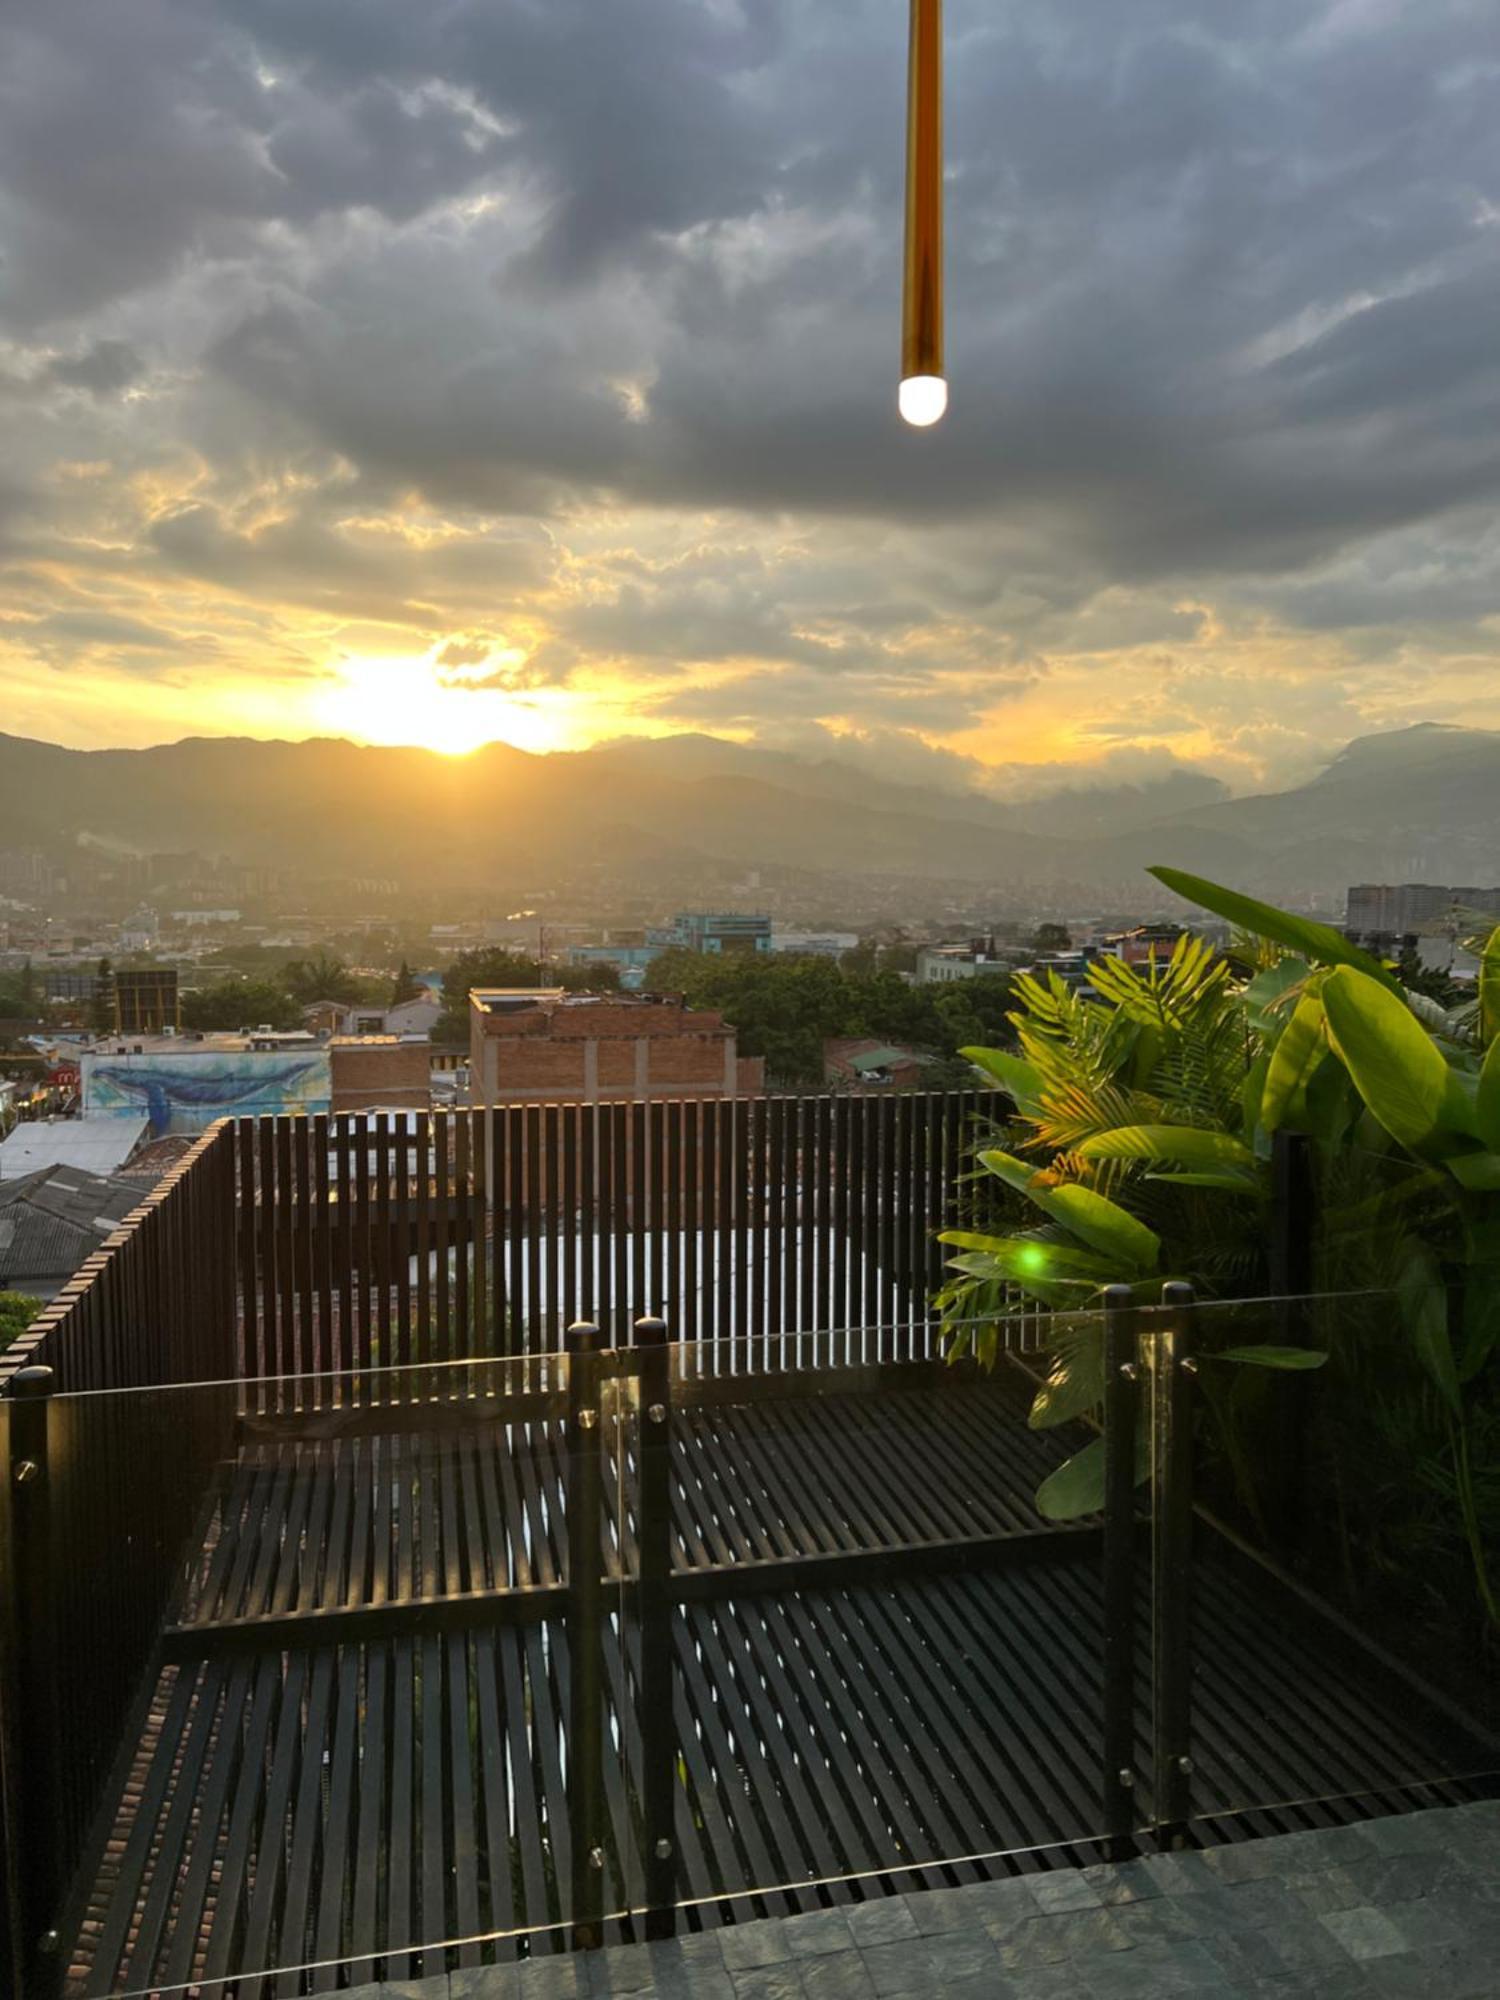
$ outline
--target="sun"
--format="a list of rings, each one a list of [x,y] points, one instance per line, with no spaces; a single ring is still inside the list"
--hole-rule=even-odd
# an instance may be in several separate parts
[[[499,687],[469,685],[442,672],[429,656],[356,656],[340,661],[336,680],[314,700],[318,724],[367,744],[417,746],[451,756],[464,756],[490,742],[501,741],[529,751],[543,752],[565,747],[569,737],[560,691],[542,690],[519,695]]]

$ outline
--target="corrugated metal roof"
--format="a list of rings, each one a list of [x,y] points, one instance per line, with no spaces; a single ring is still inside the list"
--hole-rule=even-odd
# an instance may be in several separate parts
[[[70,1167],[44,1169],[23,1178],[0,1183],[0,1288],[25,1282],[29,1290],[48,1282],[59,1288],[142,1198],[139,1187]]]
[[[106,1177],[122,1166],[148,1133],[149,1120],[132,1118],[96,1117],[34,1121],[18,1125],[0,1145],[0,1184],[55,1165],[69,1165]]]

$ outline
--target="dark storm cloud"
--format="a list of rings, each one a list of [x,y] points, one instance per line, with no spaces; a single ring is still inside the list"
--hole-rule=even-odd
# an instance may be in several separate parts
[[[354,458],[470,505],[543,508],[603,492],[650,504],[878,515],[915,522],[1049,513],[1057,529],[1111,573],[1279,569],[1312,563],[1347,541],[1500,490],[1494,295],[1499,236],[1483,205],[1500,197],[1495,78],[1478,61],[1482,9],[1442,4],[1410,18],[1275,0],[1241,13],[1210,4],[952,9],[952,422],[914,441],[890,414],[899,204],[899,9],[770,10],[667,4],[436,9],[391,30],[378,9],[246,5],[236,18],[260,50],[339,102],[370,84],[360,61],[387,62],[404,87],[458,81],[505,131],[502,210],[459,244],[354,246],[304,282],[310,316],[269,342],[255,320],[228,335],[214,358],[227,376]],[[608,379],[611,367],[640,379],[636,421]]]
[[[145,363],[141,355],[127,341],[104,338],[93,342],[78,354],[56,358],[46,370],[46,379],[62,387],[82,389],[97,395],[107,395],[122,389],[137,381],[145,371]]]

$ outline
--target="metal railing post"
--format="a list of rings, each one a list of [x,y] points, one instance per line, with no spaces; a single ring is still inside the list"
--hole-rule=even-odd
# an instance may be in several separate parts
[[[1153,1715],[1154,1815],[1159,1836],[1175,1842],[1190,1816],[1191,1775],[1191,1687],[1193,1619],[1193,1452],[1191,1394],[1192,1286],[1180,1282],[1163,1285],[1161,1320],[1152,1334],[1150,1364],[1153,1575]]]
[[[1103,1662],[1103,1799],[1105,1826],[1113,1859],[1125,1858],[1140,1817],[1135,1795],[1136,1610],[1136,1474],[1139,1388],[1134,1301],[1131,1286],[1119,1283],[1104,1290],[1104,1472],[1103,1575],[1104,1635]]]
[[[642,1318],[634,1328],[640,1353],[640,1428],[638,1517],[640,1644],[637,1686],[642,1764],[641,1793],[645,1856],[645,1928],[648,1939],[672,1935],[677,1883],[675,1685],[672,1625],[672,1426],[671,1359],[668,1326],[659,1318]]]
[[[600,1331],[596,1325],[580,1321],[567,1329],[566,1347],[569,1358],[567,1443],[568,1453],[567,1529],[568,1543],[569,1726],[567,1751],[571,1852],[573,1942],[576,1948],[592,1948],[601,1943],[604,1862],[603,1751],[603,1598],[601,1525],[603,1516]]]
[[[7,1472],[11,1488],[14,1604],[10,1621],[18,1652],[19,1713],[6,1746],[15,1753],[21,1839],[15,1862],[18,1885],[18,1956],[27,1970],[24,1992],[41,2000],[60,1983],[59,1936],[54,1927],[66,1888],[66,1868],[61,1850],[58,1757],[57,1671],[50,1518],[49,1407],[55,1384],[53,1368],[34,1364],[18,1371],[10,1382],[10,1457]],[[6,1771],[7,1794],[13,1773]]]

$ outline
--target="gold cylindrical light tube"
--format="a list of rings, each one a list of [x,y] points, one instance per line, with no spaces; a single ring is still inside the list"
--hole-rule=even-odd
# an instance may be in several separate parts
[[[942,0],[910,0],[906,206],[903,311],[902,374],[898,402],[901,416],[912,425],[925,426],[937,422],[947,407],[947,389],[943,365]]]

